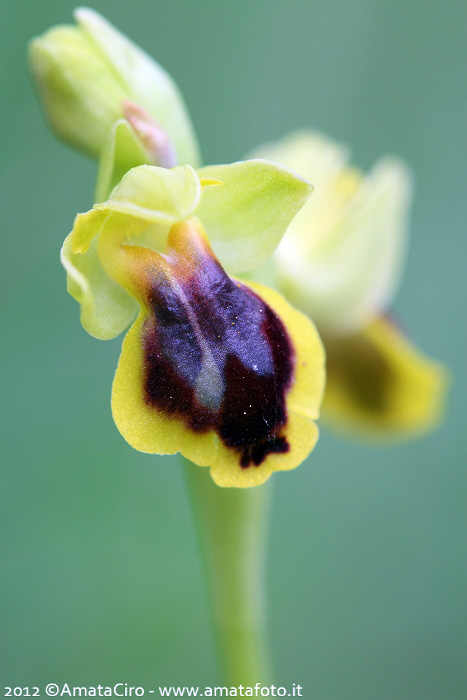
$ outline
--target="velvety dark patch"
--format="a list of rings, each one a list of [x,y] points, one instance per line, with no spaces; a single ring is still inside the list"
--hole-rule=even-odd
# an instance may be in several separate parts
[[[286,393],[292,378],[294,358],[292,346],[283,323],[266,303],[249,289],[231,280],[217,261],[203,251],[202,265],[183,260],[182,275],[177,260],[173,262],[177,282],[168,277],[155,281],[147,296],[152,313],[143,330],[145,373],[145,398],[147,403],[184,421],[188,427],[197,432],[215,430],[225,445],[239,453],[239,466],[260,465],[270,453],[285,453],[289,448],[287,441],[280,433],[286,422]]]
[[[365,336],[356,334],[341,338],[324,338],[327,357],[327,377],[329,383],[339,383],[344,390],[351,396],[353,401],[362,410],[372,414],[376,413],[383,414],[387,411],[390,405],[390,390],[394,380],[393,370],[387,359]]]

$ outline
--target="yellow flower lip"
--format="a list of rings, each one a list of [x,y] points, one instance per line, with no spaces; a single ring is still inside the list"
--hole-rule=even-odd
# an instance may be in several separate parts
[[[224,444],[239,453],[239,464],[244,468],[262,463],[269,453],[283,453],[289,450],[287,439],[280,434],[286,422],[285,394],[292,377],[294,362],[293,348],[283,323],[273,311],[254,292],[228,277],[195,227],[186,222],[172,228],[169,239],[170,253],[167,260],[168,266],[148,275],[147,302],[151,316],[144,323],[142,337],[145,370],[144,393],[146,403],[168,414],[178,416],[196,433],[214,429]]]
[[[113,388],[112,407],[115,423],[126,441],[138,451],[163,454],[180,452],[199,466],[210,466],[213,481],[222,486],[246,487],[261,484],[275,471],[294,469],[306,458],[316,443],[318,432],[314,421],[318,416],[324,385],[324,352],[314,325],[274,291],[229,277],[231,271],[250,269],[272,252],[275,243],[310,193],[310,185],[286,169],[261,160],[202,168],[199,172],[187,165],[169,169],[146,165],[131,168],[112,190],[107,200],[96,204],[92,210],[76,217],[74,228],[64,243],[62,258],[68,272],[69,290],[81,304],[82,325],[101,340],[116,337],[140,312],[125,338]],[[116,173],[111,171],[101,182],[113,183]]]
[[[169,235],[167,252],[163,255],[147,249],[132,247],[126,251],[142,307],[140,316],[126,339],[115,381],[113,396],[113,412],[116,423],[125,438],[137,449],[145,451],[161,451],[161,433],[176,423],[184,442],[195,443],[203,436],[212,450],[217,443],[221,463],[229,463],[229,485],[240,485],[242,472],[252,467],[263,468],[257,476],[261,482],[271,473],[270,456],[292,456],[293,466],[298,466],[295,444],[291,444],[288,398],[296,376],[297,355],[285,322],[257,292],[229,277],[213,254],[201,225],[191,220],[173,225]],[[311,440],[305,437],[304,441],[311,450],[316,438],[314,424],[305,420]],[[205,459],[214,469],[219,458],[215,450]],[[140,376],[128,377],[129,364],[136,365]]]

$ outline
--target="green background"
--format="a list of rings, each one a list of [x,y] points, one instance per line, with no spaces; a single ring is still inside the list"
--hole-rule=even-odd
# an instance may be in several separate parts
[[[368,169],[381,154],[395,152],[411,163],[417,183],[409,263],[393,310],[421,348],[448,365],[453,374],[448,413],[442,428],[422,439],[384,449],[350,442],[323,429],[317,449],[297,471],[275,478],[268,571],[270,634],[278,683],[304,685],[306,698],[317,700],[457,700],[462,694],[465,629],[461,615],[464,508],[465,418],[465,233],[460,229],[465,197],[462,75],[464,3],[402,0],[305,1],[135,1],[97,1],[92,5],[155,56],[177,80],[191,112],[206,163],[234,161],[258,144],[302,126],[312,126],[352,145],[355,163]],[[102,344],[86,335],[79,325],[77,304],[67,294],[57,252],[77,212],[90,208],[96,166],[54,140],[44,125],[25,67],[25,41],[54,24],[71,20],[72,1],[30,0],[2,5],[2,293],[3,400],[2,437],[2,684],[26,686],[57,683],[208,684],[217,680],[213,644],[186,492],[177,459],[142,456],[126,445],[112,423],[108,397],[122,339]]]

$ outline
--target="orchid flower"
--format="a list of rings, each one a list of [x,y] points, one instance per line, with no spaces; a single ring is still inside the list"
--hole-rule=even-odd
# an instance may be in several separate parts
[[[374,436],[393,436],[426,430],[436,424],[442,412],[446,375],[441,365],[425,357],[388,316],[400,278],[407,245],[409,209],[412,197],[412,177],[405,164],[392,156],[381,159],[367,176],[349,163],[349,150],[319,132],[302,131],[256,149],[253,156],[267,158],[287,166],[313,183],[315,190],[312,198],[291,223],[275,254],[267,274],[291,302],[314,319],[325,344],[327,359],[327,379],[322,416],[337,426]]]
[[[316,423],[324,385],[324,351],[312,321],[289,305],[280,294],[260,285],[230,277],[222,263],[232,272],[245,270],[263,261],[311,191],[308,184],[285,169],[262,160],[210,167],[195,171],[190,165],[168,169],[145,165],[132,168],[114,189],[108,199],[78,217],[61,253],[68,275],[70,293],[80,302],[82,325],[94,336],[105,340],[119,334],[137,317],[125,339],[113,387],[112,406],[114,421],[125,439],[138,451],[162,454],[180,452],[194,463],[209,467],[217,485],[241,487],[259,485],[274,471],[298,467],[312,449],[317,439]]]
[[[95,206],[87,213],[78,215],[62,250],[62,261],[67,271],[68,291],[80,303],[82,326],[97,339],[111,339],[132,325],[125,338],[111,396],[114,420],[123,437],[138,451],[162,454],[179,452],[198,465],[209,466],[213,480],[220,486],[249,487],[264,483],[273,471],[294,469],[307,457],[319,437],[316,423],[324,387],[324,350],[313,323],[273,290],[230,276],[259,268],[273,252],[291,221],[313,191],[309,184],[286,168],[261,159],[195,169],[198,151],[181,97],[168,75],[156,63],[94,11],[82,9],[76,12],[77,27],[56,27],[31,43],[31,64],[51,125],[64,140],[99,159]]]

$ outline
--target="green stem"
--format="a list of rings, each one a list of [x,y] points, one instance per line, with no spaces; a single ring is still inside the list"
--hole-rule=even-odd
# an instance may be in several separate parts
[[[213,620],[226,683],[234,686],[244,685],[251,686],[258,682],[267,684],[269,677],[264,625],[264,571],[266,528],[270,490],[269,485],[246,489],[221,488],[214,484],[207,468],[200,468],[184,460],[185,472],[189,489],[208,581]]]

